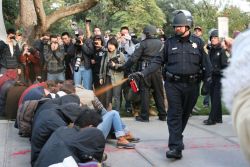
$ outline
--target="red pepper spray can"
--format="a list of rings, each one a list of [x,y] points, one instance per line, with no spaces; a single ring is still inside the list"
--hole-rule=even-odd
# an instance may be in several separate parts
[[[130,80],[130,85],[134,93],[137,93],[139,90],[138,86],[135,80],[133,79]]]

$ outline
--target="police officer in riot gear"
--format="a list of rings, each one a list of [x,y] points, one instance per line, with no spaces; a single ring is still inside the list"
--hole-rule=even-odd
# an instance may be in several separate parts
[[[153,73],[145,78],[138,81],[139,83],[139,90],[141,98],[141,111],[140,115],[136,117],[136,121],[147,122],[149,121],[149,98],[150,88],[154,89],[153,90],[153,94],[156,105],[158,112],[158,114],[159,120],[164,121],[166,120],[166,113],[164,104],[163,85],[163,81],[160,68]],[[151,61],[155,56],[164,46],[161,41],[154,36],[156,33],[156,27],[151,25],[149,25],[144,28],[143,32],[144,36],[145,39],[141,41],[140,46],[135,50],[134,54],[130,57],[126,63],[123,68],[126,69],[130,68],[134,63],[138,62],[139,67],[138,71],[141,71],[145,69],[149,65]]]
[[[196,103],[199,93],[199,83],[202,78],[205,82],[209,82],[211,78],[211,64],[207,55],[204,49],[204,42],[198,37],[191,34],[190,30],[192,26],[193,22],[190,12],[186,11],[178,11],[174,17],[173,22],[173,27],[175,32],[175,36],[168,38],[165,43],[164,51],[159,53],[151,62],[151,64],[145,70],[140,73],[131,74],[134,75],[145,77],[161,67],[162,62],[165,66],[164,68],[166,76],[165,88],[169,107],[167,119],[169,134],[169,143],[168,145],[170,150],[166,152],[166,157],[171,158],[178,159],[182,158],[182,150],[184,149],[183,138],[183,132],[186,126],[190,114]]]
[[[220,40],[218,36],[218,31],[219,30],[215,29],[211,32],[210,37],[211,45],[209,50],[208,53],[213,69],[212,74],[212,81],[210,87],[210,91],[209,91],[211,99],[211,110],[208,119],[204,121],[205,126],[206,125],[213,125],[217,123],[222,123],[222,113],[221,94],[221,85],[222,71],[228,64],[228,57],[226,54],[225,50],[222,48]]]

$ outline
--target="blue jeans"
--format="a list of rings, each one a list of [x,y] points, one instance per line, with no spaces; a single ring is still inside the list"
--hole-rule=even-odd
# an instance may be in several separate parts
[[[82,85],[85,89],[92,90],[92,70],[90,69],[85,69],[85,67],[84,66],[80,66],[78,71],[76,73],[74,70],[74,79],[75,85]]]
[[[128,130],[122,121],[118,112],[114,110],[108,112],[102,116],[103,121],[96,127],[99,129],[103,132],[103,136],[104,135],[106,139],[113,125],[114,131],[115,129],[115,134],[116,138],[118,138],[125,135],[127,132],[128,134]]]
[[[57,81],[55,80],[64,81],[65,80],[65,76],[64,72],[59,73],[53,74],[47,73],[47,80],[52,80]]]

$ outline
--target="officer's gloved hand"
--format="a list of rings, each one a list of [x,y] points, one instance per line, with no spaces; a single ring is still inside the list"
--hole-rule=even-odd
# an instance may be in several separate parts
[[[201,88],[201,95],[203,95],[204,96],[209,94],[210,86],[212,81],[211,78],[208,78],[207,80],[203,82],[203,84]]]
[[[134,80],[138,81],[142,78],[144,78],[144,77],[143,73],[139,72],[134,72],[136,73],[133,73],[128,76],[129,80],[136,79]]]

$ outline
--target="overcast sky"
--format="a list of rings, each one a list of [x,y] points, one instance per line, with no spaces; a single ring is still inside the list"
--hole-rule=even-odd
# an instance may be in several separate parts
[[[247,0],[208,0],[214,4],[215,2],[218,5],[223,8],[224,6],[228,4],[233,5],[239,7],[242,11],[246,12],[250,12],[250,2],[247,2]],[[199,2],[201,0],[195,0],[195,2]]]

